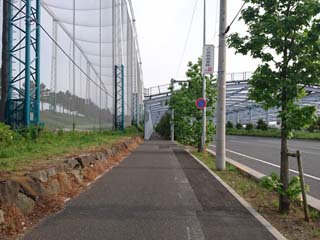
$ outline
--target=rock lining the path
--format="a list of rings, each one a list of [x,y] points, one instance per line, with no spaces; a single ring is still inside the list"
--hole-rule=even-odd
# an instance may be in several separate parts
[[[27,215],[37,208],[37,203],[43,201],[43,198],[47,200],[56,196],[63,195],[84,187],[86,182],[89,182],[119,161],[120,161],[124,153],[127,153],[141,143],[142,139],[139,137],[134,137],[132,138],[113,146],[96,152],[92,152],[68,158],[53,166],[28,172],[22,175],[16,174],[5,179],[0,179],[0,225],[6,225],[6,219],[6,212],[7,206],[13,206],[18,208],[22,214]]]

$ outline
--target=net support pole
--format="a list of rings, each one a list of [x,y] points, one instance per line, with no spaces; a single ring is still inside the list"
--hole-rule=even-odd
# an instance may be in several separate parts
[[[31,73],[30,68],[31,64],[30,60],[31,60],[30,56],[31,38],[31,2],[32,1],[28,0],[26,2],[26,13],[25,40],[25,69],[25,89],[24,110],[24,125],[27,126],[30,124],[30,75]]]
[[[121,65],[121,89],[122,87],[121,92],[122,96],[121,101],[122,101],[121,112],[122,116],[121,117],[121,129],[124,130],[125,128],[125,110],[124,106],[125,108],[124,97],[125,97],[124,92],[124,80],[125,82],[124,75],[124,65]]]
[[[35,53],[36,57],[36,75],[35,84],[36,90],[34,103],[35,111],[34,121],[36,125],[40,125],[40,100],[41,96],[40,87],[40,68],[41,70],[40,61],[40,51],[41,53],[40,43],[41,35],[40,37],[41,30],[40,26],[41,16],[41,7],[40,0],[36,0],[36,22],[37,20],[36,27],[36,49]]]

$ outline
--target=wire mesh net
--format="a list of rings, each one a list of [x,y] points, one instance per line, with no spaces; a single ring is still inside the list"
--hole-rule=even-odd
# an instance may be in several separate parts
[[[125,126],[136,123],[141,119],[142,93],[143,85],[139,51],[133,16],[134,16],[130,1],[124,0],[41,0],[41,40],[40,59],[41,64],[40,73],[41,90],[40,99],[40,119],[48,128],[57,129],[80,129],[113,128],[115,119],[115,100],[117,94],[122,94]],[[21,18],[16,24],[21,31],[13,31],[13,43],[22,49],[14,54],[20,54],[20,60],[25,56],[23,31],[26,25],[23,19],[26,15],[24,5],[26,1],[11,1],[13,15],[17,15],[17,19]],[[123,66],[124,91],[115,92],[116,78],[115,66]],[[12,72],[23,71],[24,65],[22,61],[12,61]],[[25,86],[22,81],[16,82],[15,87],[23,91]],[[36,8],[36,0],[31,0],[32,7]]]

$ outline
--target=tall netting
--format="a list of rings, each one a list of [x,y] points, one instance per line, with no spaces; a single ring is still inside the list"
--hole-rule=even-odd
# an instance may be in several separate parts
[[[143,89],[141,63],[138,44],[134,22],[134,16],[130,0],[41,0],[41,43],[40,60],[41,64],[40,73],[41,90],[40,101],[40,119],[48,128],[57,129],[85,129],[112,128],[116,120],[114,115],[118,112],[123,113],[125,127],[139,122],[141,110]],[[22,68],[22,63],[16,62],[13,67],[15,71]],[[116,66],[123,69],[123,75],[117,76]],[[14,14],[23,16],[25,12],[14,9]],[[14,4],[22,4],[26,1],[13,0]],[[18,41],[24,38],[16,34],[14,38]],[[117,79],[122,79],[122,81],[116,90]],[[117,110],[115,106],[122,106]],[[116,103],[117,99],[122,102]],[[20,90],[25,86],[21,85]],[[19,24],[23,24],[22,20]]]

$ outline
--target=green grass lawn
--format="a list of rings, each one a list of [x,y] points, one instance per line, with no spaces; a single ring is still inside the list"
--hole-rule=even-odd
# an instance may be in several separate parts
[[[0,171],[12,171],[24,169],[33,166],[55,162],[60,157],[81,152],[82,151],[102,147],[109,146],[117,141],[125,138],[140,135],[139,131],[135,128],[129,128],[122,132],[109,131],[75,132],[61,132],[63,131],[54,132],[46,130],[40,133],[39,137],[34,140],[32,139],[19,136],[14,139],[13,143],[7,146],[0,146]]]
[[[281,134],[279,129],[270,129],[266,131],[255,129],[250,130],[242,129],[227,129],[227,134],[229,135],[248,136],[268,137],[273,137],[280,138]],[[320,132],[315,132],[299,131],[295,131],[294,130],[292,139],[303,139],[320,140]]]

